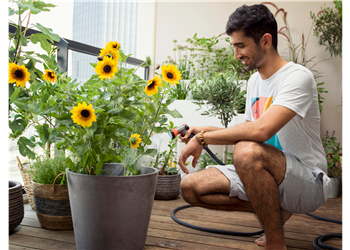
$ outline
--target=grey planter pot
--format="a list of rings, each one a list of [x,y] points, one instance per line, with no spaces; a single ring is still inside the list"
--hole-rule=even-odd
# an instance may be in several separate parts
[[[156,188],[155,199],[158,200],[170,200],[175,199],[179,196],[180,192],[180,188],[181,176],[179,173],[175,175],[158,175],[158,179]]]
[[[9,232],[13,231],[22,221],[24,216],[24,209],[22,191],[22,187],[21,183],[14,181],[9,181]]]
[[[87,250],[92,249],[98,250],[105,249],[144,249],[154,198],[158,174],[158,170],[150,167],[141,166],[141,175],[135,176],[122,176],[124,168],[122,164],[105,164],[103,169],[109,172],[111,175],[95,176],[83,175],[68,171],[67,173],[68,187],[76,245],[77,249]]]

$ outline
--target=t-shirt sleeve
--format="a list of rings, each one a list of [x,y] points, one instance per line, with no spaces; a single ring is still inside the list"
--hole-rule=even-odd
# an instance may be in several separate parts
[[[305,71],[298,70],[290,73],[283,80],[281,84],[277,95],[275,99],[271,105],[280,105],[289,108],[295,112],[303,118],[304,118],[313,100],[314,89],[316,85],[312,75]]]

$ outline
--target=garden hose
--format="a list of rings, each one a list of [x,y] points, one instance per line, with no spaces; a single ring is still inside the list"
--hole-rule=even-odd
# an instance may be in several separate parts
[[[192,205],[184,205],[174,209],[171,214],[172,219],[179,224],[190,228],[202,231],[213,233],[229,235],[236,236],[240,236],[247,237],[257,235],[264,233],[264,230],[259,230],[261,231],[247,233],[231,231],[215,229],[202,227],[193,225],[180,220],[180,219],[176,218],[175,213],[183,209],[191,207],[195,207]],[[324,245],[323,241],[331,238],[342,238],[342,233],[332,233],[334,234],[330,234],[322,235],[314,239],[313,244],[313,248],[316,250],[328,249],[335,250],[342,250],[325,244]],[[307,215],[317,219],[335,223],[342,224],[342,221],[326,218],[314,215],[314,214],[309,213],[305,214]]]

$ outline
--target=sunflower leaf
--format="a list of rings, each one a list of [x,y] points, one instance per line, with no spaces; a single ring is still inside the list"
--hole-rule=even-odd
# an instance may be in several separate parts
[[[51,44],[50,43],[47,39],[51,40],[52,42],[52,39],[46,35],[42,33],[37,33],[30,36],[30,40],[33,44],[37,44],[38,40],[39,41],[42,48],[48,53],[50,53],[51,48]]]
[[[149,156],[154,157],[157,153],[157,149],[147,149],[145,153],[146,154]]]
[[[17,99],[14,101],[13,102],[17,107],[23,109],[27,109],[28,101],[29,101],[29,97],[24,97]]]
[[[161,110],[163,111],[159,114],[168,114],[172,116],[174,118],[183,118],[181,114],[175,109],[174,110],[170,110],[166,107],[165,107]]]
[[[52,33],[52,29],[51,28],[47,28],[38,23],[36,23],[35,26],[46,35],[50,37],[52,39],[49,39],[57,42],[61,41],[60,40],[60,37],[56,34]]]
[[[136,116],[134,113],[124,109],[121,110],[117,112],[116,111],[116,116],[118,116],[125,119],[129,120],[133,120]]]
[[[73,124],[73,121],[71,117],[71,114],[66,114],[60,117],[56,118],[56,121],[64,125],[69,125]]]
[[[31,92],[34,92],[41,88],[44,84],[44,82],[35,81],[33,82],[35,83],[31,84],[30,89]]]
[[[11,103],[18,99],[20,95],[21,91],[21,89],[19,88],[15,88],[14,92],[12,93],[10,99],[10,103]]]
[[[92,137],[94,133],[97,129],[97,124],[96,122],[92,122],[92,125],[89,127],[85,127],[85,129],[87,133],[88,136],[91,137]]]
[[[36,129],[39,134],[41,142],[44,144],[48,141],[50,135],[49,130],[49,128],[47,124],[42,124],[44,125],[39,125],[35,126]]]

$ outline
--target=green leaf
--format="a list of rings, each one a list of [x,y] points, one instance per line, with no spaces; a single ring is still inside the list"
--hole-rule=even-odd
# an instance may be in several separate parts
[[[34,1],[33,4],[34,7],[41,10],[42,11],[51,11],[45,7],[55,7],[57,6],[49,3],[46,3],[42,1]]]
[[[37,33],[30,36],[30,40],[33,44],[37,44],[37,42],[40,42],[41,47],[48,53],[50,53],[51,47],[51,45],[48,39],[52,42],[52,39],[45,34],[41,33]]]
[[[57,122],[62,124],[65,125],[72,125],[73,123],[73,121],[71,117],[71,114],[66,114],[62,116],[57,118],[56,119]]]
[[[105,100],[109,99],[112,94],[113,93],[107,92],[103,92],[99,98],[100,99],[105,99]]]
[[[30,104],[27,106],[30,111],[35,114],[38,115],[40,114],[40,103],[34,103]]]
[[[97,129],[97,124],[96,122],[92,122],[92,125],[89,127],[85,127],[85,129],[89,137],[92,137],[94,133]]]
[[[44,82],[36,81],[32,84],[31,85],[29,89],[30,89],[30,91],[34,92],[41,88],[44,84]]]
[[[117,112],[116,111],[116,116],[118,116],[125,119],[131,121],[129,120],[133,120],[136,116],[137,115],[127,110],[123,109],[121,110]]]
[[[57,42],[61,41],[60,40],[60,37],[56,34],[52,33],[52,29],[51,28],[47,28],[38,23],[36,23],[35,26],[46,35],[50,37],[53,40]]]
[[[157,149],[147,149],[145,153],[145,154],[150,156],[153,157],[157,154]]]
[[[17,143],[18,143],[19,148],[19,152],[20,152],[22,156],[27,156],[31,159],[35,159],[35,153],[28,147],[32,147],[32,149],[35,145],[32,141],[25,137],[20,137]]]
[[[170,110],[166,107],[165,106],[162,110],[161,114],[168,114],[172,116],[174,118],[183,118],[181,114],[175,109],[174,110]]]
[[[23,132],[24,130],[24,125],[25,123],[23,119],[15,119],[14,121],[10,122],[9,121],[9,126],[10,128],[13,132],[18,131]]]
[[[15,88],[14,92],[12,94],[10,99],[10,103],[11,103],[18,99],[21,92],[21,89],[19,88]]]
[[[28,97],[24,97],[17,99],[14,101],[13,102],[16,106],[22,109],[27,109],[27,107],[29,99]]]
[[[42,125],[38,125],[34,127],[36,128],[39,134],[41,142],[44,144],[49,140],[50,133],[49,132],[49,126],[46,124]]]
[[[65,159],[65,162],[68,168],[73,171],[76,171],[76,167],[72,161],[69,156]]]

